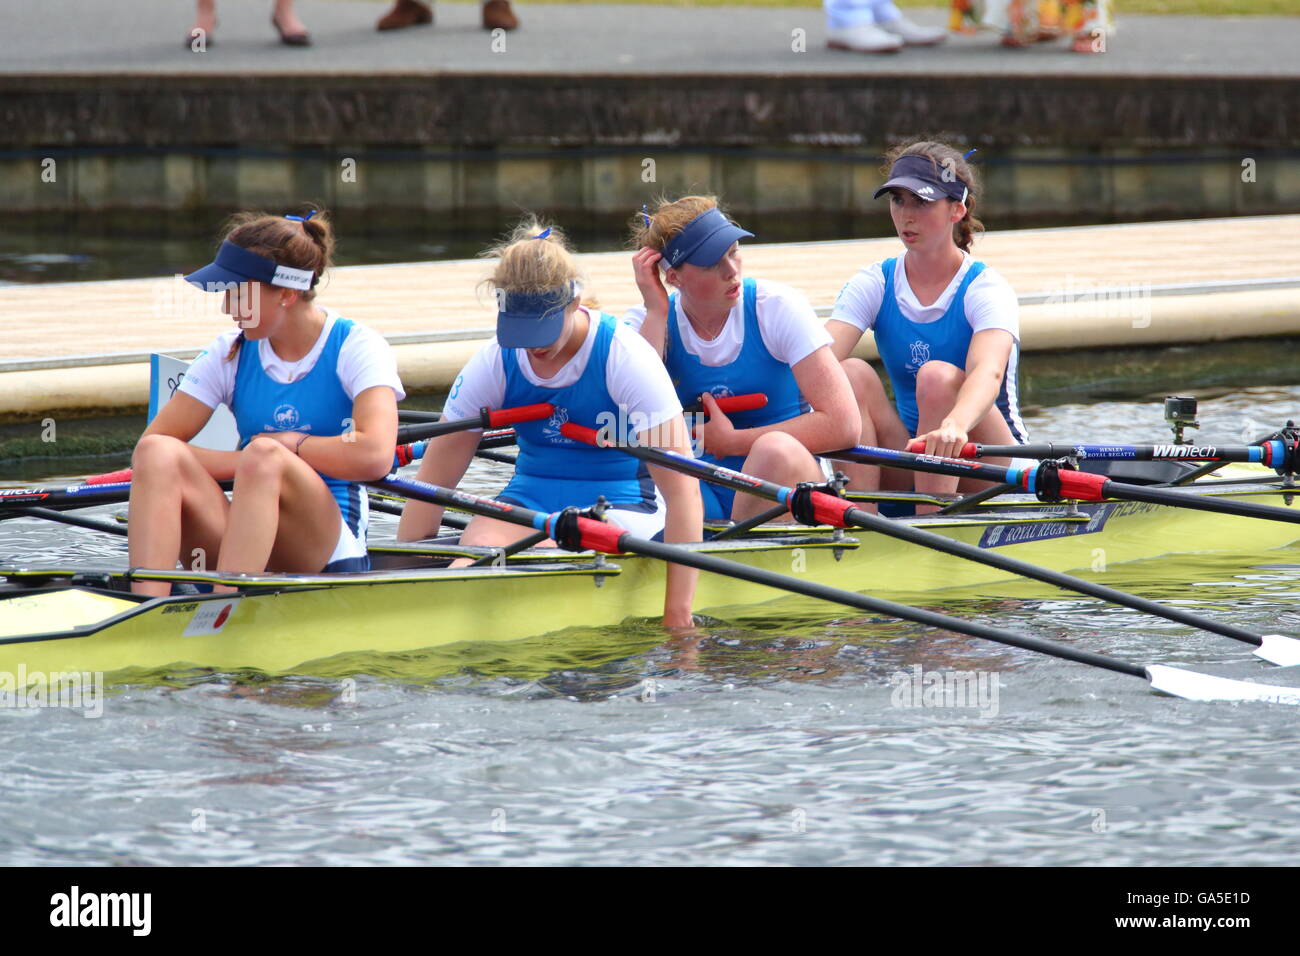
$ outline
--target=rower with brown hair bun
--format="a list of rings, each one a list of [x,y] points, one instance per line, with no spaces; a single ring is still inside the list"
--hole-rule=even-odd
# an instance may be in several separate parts
[[[834,349],[850,379],[861,413],[863,444],[901,449],[915,436],[925,440],[925,454],[955,457],[967,441],[1001,446],[1028,440],[1018,406],[1018,298],[1006,280],[969,254],[975,233],[984,227],[974,214],[980,184],[965,155],[947,144],[919,140],[889,151],[887,180],[874,196],[888,195],[893,223],[906,250],[860,271],[842,288],[827,327],[835,342]],[[912,474],[860,465],[847,468],[853,488],[908,487]],[[866,362],[849,356],[866,330],[870,329],[895,393],[891,403],[876,372]],[[956,478],[918,473],[915,477],[916,491],[949,494],[957,489]]]
[[[381,478],[391,470],[397,429],[397,403],[404,395],[390,346],[380,335],[315,304],[315,288],[332,259],[333,233],[324,215],[314,209],[301,216],[242,214],[231,219],[214,261],[185,279],[205,291],[224,293],[224,310],[239,326],[219,335],[189,368],[175,394],[147,427],[133,454],[128,546],[131,567],[172,570],[179,559],[184,565],[232,573],[349,571],[369,568],[366,546],[367,497],[359,482]],[[232,409],[241,439],[239,451],[217,451],[188,444],[222,402]],[[135,581],[134,592],[161,597],[170,590],[167,582]],[[230,502],[217,482],[235,481]]]
[[[663,359],[683,404],[703,403],[709,422],[697,427],[705,452],[700,458],[786,485],[825,479],[825,472],[814,454],[850,446],[858,440],[859,418],[850,385],[830,349],[831,339],[805,297],[792,287],[761,279],[743,278],[739,239],[754,237],[725,216],[713,196],[687,196],[638,215],[634,224],[634,273],[645,305],[630,309],[624,321],[638,328]],[[768,506],[760,499],[711,484],[703,486],[706,518],[743,520],[758,514]],[[717,406],[717,396],[766,393],[769,403],[762,409],[725,415]]]

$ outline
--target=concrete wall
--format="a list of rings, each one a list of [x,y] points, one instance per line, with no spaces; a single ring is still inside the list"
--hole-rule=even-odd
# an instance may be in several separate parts
[[[978,146],[987,188],[983,211],[1001,226],[1300,211],[1300,101],[1294,81],[1284,79],[1039,77],[962,80],[934,77],[551,77],[470,77],[447,75],[363,77],[0,77],[0,218],[26,222],[32,217],[109,218],[117,228],[157,231],[159,215],[208,227],[215,213],[319,199],[356,225],[427,230],[432,217],[452,230],[493,226],[517,207],[544,209],[576,227],[618,227],[652,194],[704,190],[722,193],[734,210],[775,239],[808,232],[790,217],[817,216],[851,230],[859,217],[874,217],[879,157],[887,142],[925,132]],[[914,128],[917,115],[927,117],[928,130]]]

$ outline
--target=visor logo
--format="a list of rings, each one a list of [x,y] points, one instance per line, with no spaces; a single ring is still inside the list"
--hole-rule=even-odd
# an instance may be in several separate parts
[[[935,191],[933,187],[925,185],[918,188],[917,193],[923,196],[931,196]]]
[[[502,312],[506,311],[506,302],[508,294],[506,290],[501,288],[494,289],[497,303],[498,311]]]

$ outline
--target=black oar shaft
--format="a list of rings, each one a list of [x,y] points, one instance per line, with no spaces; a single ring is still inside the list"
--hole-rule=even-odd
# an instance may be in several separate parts
[[[79,516],[43,507],[28,507],[15,510],[15,514],[30,516],[120,536],[126,536],[128,532],[126,526],[107,521]]]
[[[944,536],[853,508],[845,514],[846,523],[914,544],[1046,583],[1059,588],[1089,595],[1106,601],[1258,646],[1262,643],[1260,636],[1246,629],[1212,620],[1182,609],[1166,605],[1078,577],[1032,564],[992,550],[979,548]]]
[[[983,549],[916,527],[846,506],[846,502],[818,492],[827,505],[827,520],[833,523],[841,522],[1046,583],[1212,632],[1256,646],[1263,644],[1261,636],[1233,625],[1220,623],[1185,610],[1168,606],[1071,575],[1045,568],[987,549]],[[792,490],[764,480],[719,468],[709,463],[653,448],[618,446],[619,450],[644,460],[788,505]],[[1181,497],[1196,497],[1176,492],[1164,492]]]
[[[994,626],[962,620],[942,614],[759,569],[686,548],[637,538],[626,532],[617,535],[615,546],[607,545],[613,536],[608,524],[579,517],[580,526],[591,533],[591,541],[585,534],[581,547],[595,547],[608,553],[633,553],[822,600],[1020,648],[1148,680],[1146,668],[1125,661],[1039,639]],[[511,506],[422,482],[391,478],[371,484],[384,490],[436,504],[461,507],[472,512],[540,530],[548,530],[551,517],[519,506]]]
[[[1300,523],[1300,509],[1290,510],[1284,507],[1233,500],[1222,496],[1209,497],[1194,493],[1119,483],[1108,480],[1102,484],[1102,492],[1106,497],[1178,507],[1237,516]]]

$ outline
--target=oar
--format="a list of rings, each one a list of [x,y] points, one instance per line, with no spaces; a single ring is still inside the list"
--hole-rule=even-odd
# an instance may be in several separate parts
[[[767,396],[763,393],[746,393],[746,394],[720,397],[716,399],[722,411],[728,413],[760,409],[767,405]],[[407,423],[439,422],[444,413],[440,411],[432,411],[405,409],[399,409],[399,421]],[[684,407],[683,412],[698,413],[704,410],[699,402]]]
[[[1101,501],[1107,499],[1136,501],[1245,517],[1300,523],[1300,509],[1296,509],[1216,498],[1182,491],[1117,482],[1104,476],[1060,468],[1050,460],[1026,468],[1006,467],[961,459],[952,459],[868,446],[857,447],[824,453],[824,457],[1015,485],[1036,494],[1044,501],[1071,499],[1083,501]]]
[[[762,408],[767,404],[767,396],[762,393],[747,393],[742,395],[726,396],[716,399],[720,409],[726,414]],[[490,449],[504,445],[514,444],[516,437],[512,428],[499,431],[485,431],[476,454],[483,458],[508,464],[514,464],[514,460],[483,453]],[[405,430],[408,443],[398,445],[393,468],[400,467],[422,458],[427,450],[427,441],[411,441],[410,436],[411,429],[399,430],[399,438]],[[459,426],[440,433],[485,427],[481,418],[469,418],[446,423],[436,422],[438,426]],[[535,418],[548,417],[554,409],[550,404],[524,407],[548,410],[543,414],[531,416]],[[702,412],[702,406],[696,404],[685,408],[686,412]],[[482,409],[480,415],[499,416],[504,413]],[[530,419],[517,417],[512,422],[526,421]],[[420,413],[432,415],[441,413]],[[412,426],[418,428],[428,426]]]
[[[1300,642],[1282,635],[1261,635],[1080,578],[1032,564],[858,509],[849,501],[818,490],[797,490],[665,450],[602,441],[597,431],[570,423],[563,425],[561,432],[572,439],[619,450],[634,457],[788,506],[797,519],[809,523],[859,527],[1066,589],[1075,591],[1234,639],[1255,646],[1254,655],[1282,667],[1300,663]]]
[[[1140,665],[1104,655],[1061,645],[998,627],[965,620],[755,568],[684,547],[644,540],[605,522],[583,517],[573,511],[547,514],[414,480],[392,477],[370,484],[380,489],[438,505],[454,507],[543,532],[569,551],[590,550],[608,554],[631,553],[674,563],[802,595],[1032,651],[1143,679],[1156,691],[1191,700],[1262,701],[1300,705],[1300,690],[1228,679],[1161,665]]]
[[[397,468],[424,456],[428,438],[476,428],[505,429],[484,433],[496,445],[514,443],[514,432],[503,427],[515,423],[549,417],[555,410],[549,402],[498,410],[482,409],[478,417],[414,426],[399,430],[398,435],[402,441],[395,450],[393,467]],[[16,507],[34,506],[76,508],[123,501],[129,497],[132,470],[128,468],[108,473],[90,476],[75,485],[0,489],[0,513]],[[222,487],[228,490],[231,485],[227,481]]]
[[[988,457],[1043,459],[1070,458],[1078,460],[1133,460],[1142,461],[1169,460],[1258,463],[1285,471],[1300,470],[1300,441],[1267,440],[1258,444],[1221,446],[1206,444],[1086,444],[1044,443],[1002,446],[966,443],[956,457],[965,459]],[[912,454],[924,451],[924,442],[915,438],[905,449]]]

